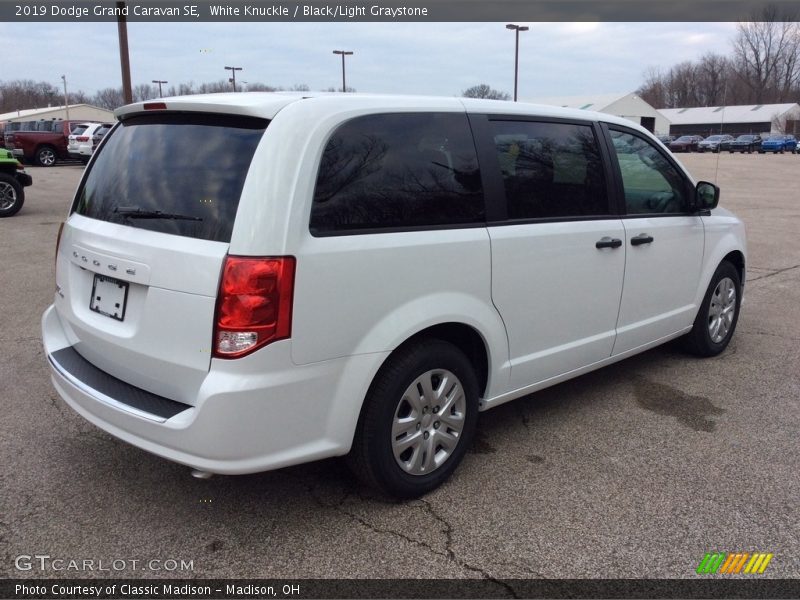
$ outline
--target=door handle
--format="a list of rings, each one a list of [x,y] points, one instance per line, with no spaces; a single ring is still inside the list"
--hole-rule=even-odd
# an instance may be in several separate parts
[[[622,240],[605,236],[596,242],[596,248],[600,249],[605,248],[619,248],[622,244]]]
[[[638,235],[631,238],[631,245],[635,246],[652,243],[655,239],[653,237],[645,233],[643,233]]]

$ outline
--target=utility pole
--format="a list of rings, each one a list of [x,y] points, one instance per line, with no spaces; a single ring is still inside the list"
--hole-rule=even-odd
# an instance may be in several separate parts
[[[152,80],[152,83],[154,83],[158,85],[159,91],[159,98],[163,97],[162,90],[162,84],[165,84],[169,82],[165,80]]]
[[[63,82],[64,90],[65,113],[66,120],[68,121],[70,120],[69,115],[69,106],[67,88],[67,83],[65,75],[62,75],[61,78]]]
[[[342,60],[342,92],[345,93],[347,89],[346,86],[345,61],[345,56],[351,55],[355,54],[352,51],[334,50],[333,53],[341,56]]]
[[[117,18],[118,24],[118,31],[123,93],[124,103],[129,104],[133,102],[131,80],[129,55],[127,33],[127,24],[125,14],[127,9],[124,1],[118,1],[116,4],[118,14]]]
[[[233,86],[233,92],[236,92],[236,86],[235,73],[236,71],[240,71],[243,69],[240,67],[235,67],[225,66],[224,68],[231,71],[232,75],[232,77],[228,80],[232,82]]]
[[[514,80],[514,102],[516,102],[518,97],[518,69],[519,47],[519,33],[522,31],[528,31],[530,27],[511,24],[509,24],[505,27],[510,30],[515,30],[515,36],[516,40],[515,47],[515,57]]]

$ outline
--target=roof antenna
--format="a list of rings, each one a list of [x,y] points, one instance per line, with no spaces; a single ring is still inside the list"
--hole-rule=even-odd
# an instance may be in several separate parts
[[[722,135],[723,131],[724,117],[726,107],[727,85],[727,80],[724,85],[722,103],[723,101],[722,107],[720,127],[719,133]],[[722,152],[722,141],[721,139],[718,145],[717,156],[714,179],[714,183],[718,186],[718,175],[720,156]]]

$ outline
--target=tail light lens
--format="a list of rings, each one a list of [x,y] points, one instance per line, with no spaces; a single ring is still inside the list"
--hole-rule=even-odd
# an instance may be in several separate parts
[[[240,358],[274,341],[289,338],[291,334],[292,302],[296,261],[294,257],[246,257],[228,256],[224,264],[216,310],[213,355],[218,358]]]
[[[80,142],[85,142],[89,140],[89,137],[87,136],[79,136],[75,139]]]

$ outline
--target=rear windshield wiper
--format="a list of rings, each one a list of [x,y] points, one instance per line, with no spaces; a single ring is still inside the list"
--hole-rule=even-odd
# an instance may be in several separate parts
[[[132,218],[151,219],[188,220],[193,221],[203,221],[201,217],[164,212],[156,210],[143,210],[137,207],[120,206],[115,209],[115,213],[119,214],[123,216]]]

